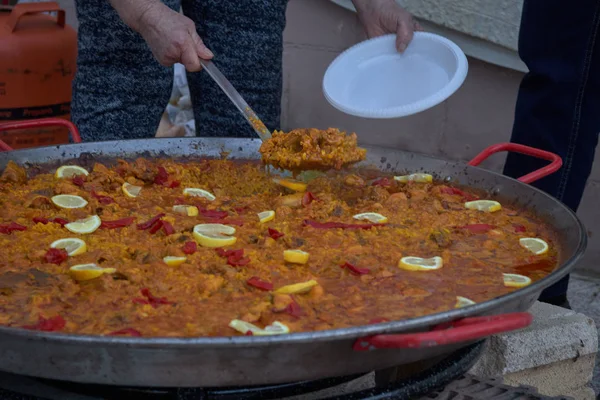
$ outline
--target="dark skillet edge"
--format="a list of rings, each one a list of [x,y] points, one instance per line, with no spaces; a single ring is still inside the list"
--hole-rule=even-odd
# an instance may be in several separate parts
[[[559,206],[577,226],[579,236],[578,245],[571,257],[564,261],[563,265],[546,277],[525,288],[513,292],[472,306],[424,316],[378,324],[323,331],[294,333],[280,336],[262,337],[233,336],[229,337],[169,338],[164,337],[140,338],[51,333],[7,327],[0,327],[0,335],[35,341],[53,342],[57,344],[107,346],[125,346],[129,348],[155,348],[167,346],[173,348],[206,347],[218,348],[235,346],[240,347],[260,347],[275,344],[289,344],[347,340],[384,333],[416,332],[441,323],[472,316],[491,315],[490,311],[510,303],[516,303],[520,297],[536,297],[545,288],[556,282],[569,273],[581,258],[587,246],[587,235],[583,224],[573,211],[556,199],[536,188],[495,172],[432,156],[375,146],[363,146],[369,150],[378,150],[388,153],[404,154],[409,158],[416,157],[444,163],[450,166],[462,168],[467,175],[469,170],[480,170],[504,181],[526,186],[530,190]],[[81,153],[91,153],[98,158],[125,157],[126,152],[119,153],[113,150],[130,145],[135,151],[129,151],[130,155],[176,158],[185,156],[173,156],[166,153],[174,148],[186,148],[191,151],[211,150],[208,157],[218,157],[226,148],[237,147],[242,151],[242,146],[250,145],[248,151],[255,151],[262,143],[257,139],[189,138],[165,139],[142,139],[123,141],[113,141],[55,146],[19,150],[9,153],[0,153],[0,167],[4,167],[9,160],[13,159],[18,163],[31,163],[30,158],[40,159],[39,153],[49,153],[53,160],[76,160]],[[100,144],[111,151],[106,156],[93,150]],[[152,148],[160,142],[160,149]],[[381,165],[385,162],[382,157]]]

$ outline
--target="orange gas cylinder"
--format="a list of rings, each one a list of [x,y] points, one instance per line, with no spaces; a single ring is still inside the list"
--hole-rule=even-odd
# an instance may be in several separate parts
[[[77,53],[77,36],[75,30],[65,23],[65,13],[56,2],[18,4],[13,7],[0,7],[0,125],[4,122],[52,117],[70,119],[70,106],[72,94],[71,84],[75,73]],[[0,133],[0,138],[13,148],[21,148],[64,143],[68,142],[68,130],[62,127],[49,127],[35,129],[6,131]],[[55,12],[50,15],[45,12]]]

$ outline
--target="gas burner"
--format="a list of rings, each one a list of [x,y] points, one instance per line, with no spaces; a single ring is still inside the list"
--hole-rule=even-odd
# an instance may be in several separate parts
[[[424,371],[407,378],[399,378],[395,368],[373,373],[275,385],[238,388],[137,388],[73,383],[67,382],[32,378],[0,372],[0,400],[116,400],[120,399],[135,400],[249,400],[290,399],[322,400],[417,399],[449,399],[443,393],[434,391],[458,385],[458,389],[454,388],[456,394],[470,394],[472,400],[481,399],[467,391],[470,384],[474,389],[487,387],[486,393],[490,394],[489,388],[495,383],[483,382],[472,377],[463,377],[466,372],[478,358],[484,346],[483,341],[457,351]],[[540,399],[542,397],[505,397],[509,399]],[[499,389],[498,394],[506,395],[507,389]],[[485,400],[493,400],[488,396]]]

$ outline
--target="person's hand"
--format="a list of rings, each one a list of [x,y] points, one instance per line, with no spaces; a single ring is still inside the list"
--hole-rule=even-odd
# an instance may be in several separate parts
[[[176,63],[182,63],[189,72],[197,71],[201,69],[200,59],[210,60],[214,54],[206,47],[196,31],[195,23],[190,19],[166,6],[162,1],[152,0],[111,0],[111,3],[125,23],[142,35],[158,62],[165,66],[171,66]]]
[[[188,71],[193,72],[201,69],[200,59],[210,60],[214,55],[204,44],[197,32],[195,24],[192,20],[180,13],[174,11],[160,2],[145,11],[140,18],[139,31],[149,46],[158,62],[165,66],[171,66],[176,63],[182,63]]]
[[[369,38],[380,36],[392,33],[396,33],[396,46],[399,52],[403,52],[412,40],[414,31],[422,30],[419,24],[413,19],[412,15],[397,4],[395,0],[352,0],[357,10],[359,18]]]

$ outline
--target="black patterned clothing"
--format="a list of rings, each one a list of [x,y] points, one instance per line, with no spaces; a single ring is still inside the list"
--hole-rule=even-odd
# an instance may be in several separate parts
[[[107,0],[76,0],[76,6],[79,23],[78,68],[73,84],[72,119],[80,129],[83,141],[96,141],[153,137],[170,96],[173,82],[173,69],[161,66],[154,58],[143,38],[124,24]],[[213,60],[270,129],[279,129],[281,106],[283,34],[287,0],[240,0],[236,1],[210,0],[162,0],[165,4],[175,10],[183,9],[184,14],[196,22],[198,33],[216,56]],[[193,105],[197,136],[255,137],[255,133],[206,72],[187,73]]]

